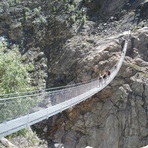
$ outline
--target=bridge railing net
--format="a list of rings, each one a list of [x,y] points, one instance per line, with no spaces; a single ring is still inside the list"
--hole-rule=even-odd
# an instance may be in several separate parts
[[[28,95],[15,97],[6,98],[0,99],[0,123],[9,121],[10,120],[15,119],[22,116],[38,111],[57,104],[61,103],[70,99],[78,96],[98,86],[99,81],[96,79],[93,80],[89,82],[85,83],[84,83],[74,86],[74,85],[70,87],[64,89],[60,89],[52,91],[47,91],[45,90],[39,93],[35,94]]]

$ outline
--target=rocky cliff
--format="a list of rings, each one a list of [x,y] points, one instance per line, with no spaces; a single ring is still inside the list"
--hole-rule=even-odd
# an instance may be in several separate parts
[[[124,62],[122,67],[118,75],[112,83],[106,88],[91,98],[68,110],[64,111],[64,112],[53,117],[42,123],[37,125],[39,131],[45,131],[40,136],[46,138],[53,143],[63,143],[66,148],[72,147],[75,148],[86,147],[87,145],[91,146],[95,148],[137,148],[148,144],[148,128],[147,124],[148,116],[148,93],[148,74],[147,76],[148,68],[148,54],[147,50],[148,50],[147,44],[148,40],[148,32],[147,28],[143,28],[132,34],[131,40],[128,48],[127,55]],[[120,52],[122,48],[122,41],[123,35],[118,35],[113,37],[104,39],[97,41],[96,46],[93,51],[90,52],[79,64],[80,67],[85,67],[85,71],[81,70],[78,76],[81,80],[87,80],[98,75],[100,71],[103,72],[103,69],[110,68],[118,59]],[[76,68],[76,73],[77,71],[81,68]],[[56,68],[59,70],[60,67]]]
[[[40,138],[47,140],[49,147],[56,147],[53,145],[64,145],[65,148],[82,148],[89,145],[95,148],[138,148],[142,146],[148,145],[148,55],[148,30],[147,26],[148,0],[112,0],[109,2],[106,0],[74,0],[48,1],[44,0],[28,1],[16,1],[10,0],[1,2],[0,27],[0,31],[1,37],[7,39],[9,49],[15,44],[19,45],[21,53],[26,55],[24,62],[29,62],[35,64],[35,69],[29,73],[34,79],[31,84],[39,88],[44,87],[60,86],[73,83],[82,82],[95,78],[106,70],[111,68],[118,59],[120,55],[124,42],[125,36],[121,33],[131,28],[132,34],[125,60],[121,69],[117,76],[111,84],[102,91],[85,101],[55,116],[33,126]]]

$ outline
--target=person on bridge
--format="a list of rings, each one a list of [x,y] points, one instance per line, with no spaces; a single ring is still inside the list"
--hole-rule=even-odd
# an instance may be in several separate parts
[[[108,76],[112,73],[111,72],[110,70],[107,70],[106,73]]]
[[[102,76],[99,76],[99,86],[100,88],[103,78]]]
[[[103,78],[104,79],[104,83],[106,83],[106,79],[107,77],[106,73],[104,73]]]

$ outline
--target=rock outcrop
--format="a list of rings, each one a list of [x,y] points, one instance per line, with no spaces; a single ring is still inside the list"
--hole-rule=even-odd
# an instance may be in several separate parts
[[[48,119],[45,123],[43,122],[41,127],[37,125],[38,129],[46,131],[41,136],[46,137],[50,141],[54,143],[63,143],[65,148],[78,148],[82,147],[91,146],[95,148],[138,148],[144,146],[148,144],[148,128],[147,124],[148,118],[148,84],[148,74],[147,76],[148,68],[148,58],[147,54],[148,46],[147,48],[148,36],[148,28],[143,28],[132,34],[130,43],[127,51],[127,55],[120,71],[114,81],[110,85],[100,92],[91,98],[70,109],[69,109],[58,115]],[[124,37],[124,35],[120,35],[112,37],[103,39],[98,41],[94,39],[89,48],[95,46],[94,50],[89,52],[87,55],[83,56],[77,65],[76,74],[80,67],[85,67],[85,71],[81,70],[77,78],[84,81],[97,76],[106,69],[110,68],[118,59],[120,53],[122,49],[122,45]],[[57,68],[56,69],[60,71],[60,65],[56,64]],[[65,68],[69,69],[67,64]]]
[[[51,118],[46,121],[36,125],[38,129],[40,136],[45,138],[49,143],[49,145],[63,145],[67,148],[72,147],[77,148],[89,146],[96,148],[132,148],[138,148],[148,144],[148,128],[147,124],[148,116],[148,96],[147,92],[148,88],[148,78],[147,74],[148,68],[147,50],[148,32],[147,28],[143,28],[132,34],[131,40],[124,63],[118,75],[112,83],[105,89],[93,97],[66,111]],[[65,45],[65,50],[63,55],[54,66],[54,69],[51,68],[51,72],[61,76],[63,72],[66,75],[64,80],[68,80],[67,76],[70,75],[71,77],[75,75],[76,78],[72,83],[79,81],[85,81],[96,77],[106,69],[111,68],[114,63],[118,60],[123,45],[124,35],[118,35],[113,37],[102,39],[98,41],[97,38],[85,37],[81,36],[81,43],[78,42],[76,37],[71,38]],[[71,62],[72,58],[76,60],[77,64],[72,68]],[[77,43],[77,50],[73,51],[74,47],[73,42]],[[85,49],[79,47],[84,44]],[[63,76],[58,78],[63,79]],[[62,67],[60,63],[63,63]],[[85,41],[87,45],[85,46]]]

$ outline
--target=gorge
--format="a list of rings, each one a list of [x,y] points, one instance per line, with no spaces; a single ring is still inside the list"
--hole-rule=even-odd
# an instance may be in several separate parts
[[[124,31],[131,30],[131,37],[124,62],[120,71],[111,84],[100,92],[85,101],[50,118],[32,126],[32,130],[35,131],[40,139],[46,143],[42,144],[27,146],[26,141],[20,145],[18,141],[19,137],[10,139],[11,142],[18,147],[45,147],[83,148],[90,146],[94,148],[139,148],[148,145],[148,20],[148,0],[110,0],[112,1],[104,0],[54,0],[50,1],[46,0],[33,0],[29,1],[25,0],[20,1],[10,0],[8,1],[4,0],[0,2],[0,36],[7,39],[10,50],[14,45],[18,45],[21,54],[26,56],[25,63],[31,63],[36,66],[30,73],[32,79],[32,85],[39,89],[65,85],[88,81],[104,73],[106,69],[110,69],[118,60],[123,47],[125,38]]]

